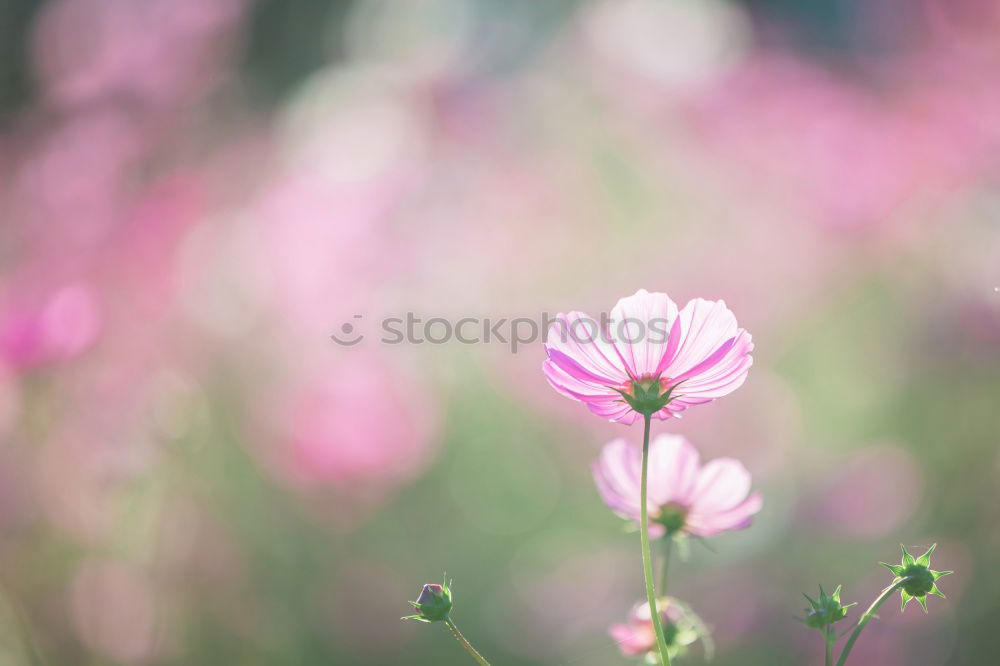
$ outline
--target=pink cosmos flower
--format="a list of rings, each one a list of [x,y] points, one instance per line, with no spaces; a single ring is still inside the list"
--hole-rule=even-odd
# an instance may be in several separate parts
[[[701,620],[683,604],[670,597],[663,597],[657,601],[657,607],[667,638],[668,650],[673,657],[685,651],[686,647],[700,639],[704,642],[707,656],[711,654],[711,641]],[[652,622],[650,608],[648,602],[640,602],[632,608],[625,623],[614,624],[608,631],[625,657],[643,656],[656,650],[656,637]]]
[[[723,301],[691,300],[681,311],[666,294],[640,290],[632,296],[619,300],[611,313],[600,322],[580,312],[561,313],[549,329],[545,347],[548,357],[542,365],[548,382],[564,395],[583,402],[595,414],[630,425],[644,412],[664,420],[692,406],[708,402],[725,395],[742,385],[752,363],[750,334],[738,327],[734,316]]]
[[[684,436],[661,434],[650,442],[648,504],[651,536],[658,537],[667,534],[685,533],[703,537],[713,536],[728,531],[749,527],[753,517],[763,507],[760,493],[749,494],[752,476],[739,461],[731,458],[718,458],[702,466],[696,449]],[[638,522],[640,518],[640,481],[641,451],[621,438],[606,444],[592,468],[595,481],[604,502],[620,516]]]

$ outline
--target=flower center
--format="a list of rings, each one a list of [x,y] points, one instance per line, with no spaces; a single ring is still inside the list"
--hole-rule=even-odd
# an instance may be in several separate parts
[[[661,524],[666,529],[666,536],[672,536],[682,531],[686,523],[687,509],[679,504],[672,502],[661,507],[659,514],[655,519],[657,523]]]
[[[660,410],[669,403],[673,389],[670,378],[662,378],[658,376],[645,375],[641,377],[625,382],[619,387],[615,388],[622,396],[625,401],[636,411],[644,415],[651,415]]]

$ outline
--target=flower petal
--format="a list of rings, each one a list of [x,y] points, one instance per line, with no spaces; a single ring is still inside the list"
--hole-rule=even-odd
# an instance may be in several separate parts
[[[736,506],[746,498],[751,486],[751,475],[739,461],[731,458],[721,458],[710,461],[700,472],[692,496],[692,511],[703,514],[724,511]]]
[[[702,513],[694,511],[688,515],[687,528],[690,532],[699,536],[706,537],[717,535],[727,531],[742,529],[750,527],[754,515],[758,513],[762,507],[763,502],[760,493],[754,493],[732,508],[722,512]]]
[[[656,637],[651,622],[645,625],[636,625],[616,624],[610,627],[609,633],[623,655],[627,657],[636,657],[644,655],[656,646]]]
[[[649,465],[649,496],[655,505],[662,506],[670,502],[676,502],[687,507],[698,477],[700,464],[698,450],[682,435],[660,434],[650,442]]]
[[[568,314],[560,314],[549,328],[547,335],[545,346],[549,359],[564,369],[567,373],[577,377],[612,385],[622,385],[628,378],[624,365],[597,321],[580,312],[572,312]]]
[[[640,512],[640,488],[641,452],[623,439],[615,439],[604,446],[598,459],[592,467],[593,476],[599,492],[606,505],[621,516],[631,519],[638,519]]]
[[[658,292],[651,293],[641,289],[632,296],[620,299],[611,312],[608,334],[631,376],[636,378],[655,374],[668,346],[668,334],[678,315],[677,305],[664,293]]]
[[[562,394],[580,401],[602,400],[612,400],[617,397],[621,401],[621,396],[606,386],[573,375],[551,359],[546,359],[543,363],[543,372],[546,378],[553,387]]]
[[[640,415],[636,412],[624,401],[620,395],[616,393],[615,395],[600,399],[590,399],[586,401],[586,406],[591,412],[608,420],[621,423],[625,425],[631,425],[640,418]]]
[[[738,328],[735,317],[722,300],[713,302],[702,299],[693,299],[681,310],[671,331],[671,339],[659,369],[665,376],[681,382],[677,390],[678,396],[689,398],[688,403],[678,403],[677,408],[723,396],[741,386],[752,362],[750,352],[753,348],[751,337],[745,330]]]

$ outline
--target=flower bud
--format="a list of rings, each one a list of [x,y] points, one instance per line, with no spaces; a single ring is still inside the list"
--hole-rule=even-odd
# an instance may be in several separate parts
[[[418,612],[419,614],[402,618],[416,620],[424,622],[447,621],[453,606],[450,588],[445,584],[425,584],[422,589],[416,601],[409,602]]]
[[[714,648],[710,633],[705,624],[687,605],[673,597],[663,597],[656,602],[668,652],[671,657],[682,655],[697,641],[701,641],[707,658],[711,656]],[[624,656],[632,657],[646,655],[648,663],[660,663],[656,655],[656,639],[649,603],[640,602],[631,610],[626,623],[616,624],[610,628],[610,633]]]
[[[818,600],[814,600],[807,595],[803,595],[810,604],[811,608],[805,610],[805,618],[801,620],[810,628],[825,629],[830,625],[841,620],[846,617],[846,610],[857,603],[842,605],[840,598],[841,586],[837,586],[832,595],[827,596],[821,585]]]
[[[929,593],[945,598],[943,594],[936,585],[936,580],[954,572],[948,571],[935,571],[930,568],[930,558],[936,547],[934,543],[925,554],[916,559],[907,551],[906,547],[901,545],[902,553],[902,562],[898,565],[880,563],[895,574],[894,584],[904,581],[900,587],[903,610],[911,599],[916,598],[925,612],[927,613],[926,598]]]

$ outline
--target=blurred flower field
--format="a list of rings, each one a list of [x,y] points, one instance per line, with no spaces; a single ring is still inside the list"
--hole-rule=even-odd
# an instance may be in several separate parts
[[[795,617],[819,584],[864,608],[891,579],[877,561],[897,562],[900,542],[918,556],[935,542],[934,567],[954,572],[924,613],[887,603],[852,653],[863,666],[985,666],[1000,654],[1000,410],[1000,8],[988,0],[554,0],[297,0],[10,0],[0,5],[0,664],[343,664],[466,664],[468,657],[446,633],[400,621],[423,584],[449,578],[461,629],[494,664],[593,666],[634,662],[615,645],[644,592],[636,534],[606,508],[591,476],[603,446],[618,437],[638,445],[643,427],[606,422],[552,391],[542,370],[544,330],[524,340],[435,338],[431,321],[532,319],[577,309],[595,314],[638,288],[726,302],[753,335],[754,363],[744,386],[713,406],[653,424],[653,435],[685,435],[704,460],[738,458],[765,500],[750,529],[690,541],[690,559],[671,564],[671,589],[712,629],[716,666],[820,664],[823,646]],[[386,320],[422,317],[422,341],[382,342]],[[676,663],[705,664],[700,644]]]

